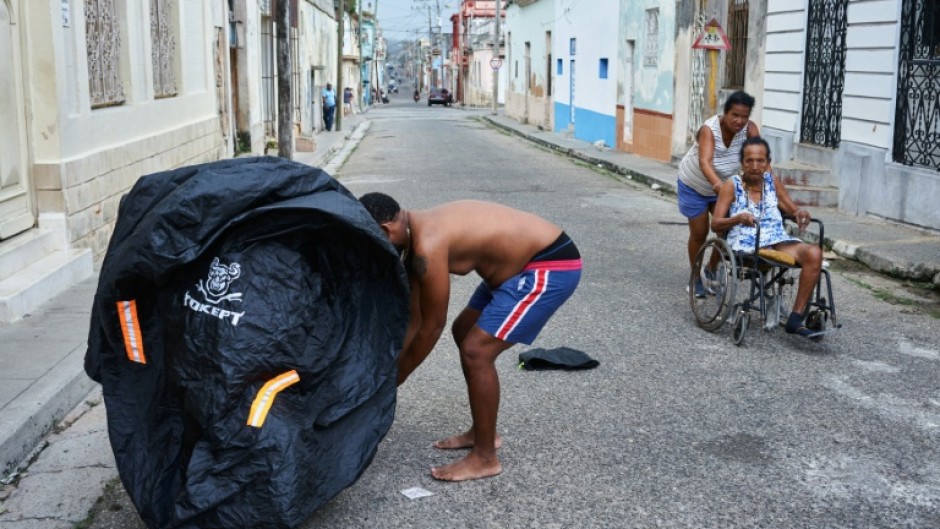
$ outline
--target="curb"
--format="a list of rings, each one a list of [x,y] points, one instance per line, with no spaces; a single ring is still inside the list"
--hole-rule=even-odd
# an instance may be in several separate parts
[[[52,429],[54,425],[73,409],[97,384],[84,373],[85,346],[80,346],[75,348],[62,360],[21,394],[5,411],[0,430],[0,476],[4,477],[15,471],[19,465],[25,463],[29,455]]]
[[[344,139],[341,143],[334,144],[323,156],[323,162],[321,166],[328,174],[334,175],[345,162],[348,157],[364,136],[371,126],[371,120],[364,120],[357,125]]]

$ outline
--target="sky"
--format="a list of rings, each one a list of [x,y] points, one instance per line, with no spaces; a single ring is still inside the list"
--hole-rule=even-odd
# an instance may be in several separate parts
[[[360,0],[364,9],[368,9],[369,4],[377,5],[377,16],[382,28],[383,36],[390,41],[413,40],[417,37],[426,37],[428,33],[428,12],[425,5],[431,5],[432,21],[437,32],[437,22],[435,12],[436,5],[441,4],[441,24],[443,24],[445,33],[449,32],[451,28],[450,16],[457,11],[458,0]],[[420,9],[412,9],[413,6],[421,6]],[[414,30],[418,30],[421,34],[416,34]]]

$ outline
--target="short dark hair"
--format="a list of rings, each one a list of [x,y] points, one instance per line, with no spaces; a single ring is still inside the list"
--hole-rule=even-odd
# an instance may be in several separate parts
[[[767,141],[763,137],[758,136],[748,138],[743,142],[739,156],[740,160],[739,161],[743,163],[744,159],[744,153],[745,149],[749,146],[758,145],[763,145],[766,151],[766,156],[768,163],[771,162],[771,150]]]
[[[738,104],[746,106],[751,110],[755,104],[755,98],[743,91],[736,91],[730,95],[724,104],[723,110],[726,114],[731,110],[732,106]]]
[[[364,195],[359,199],[366,209],[379,225],[392,221],[401,210],[400,205],[390,196],[382,193],[372,192]]]

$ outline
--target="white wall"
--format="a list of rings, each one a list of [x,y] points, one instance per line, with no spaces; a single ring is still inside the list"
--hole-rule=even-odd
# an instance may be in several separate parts
[[[555,0],[555,12],[565,16],[557,16],[553,33],[554,62],[561,58],[563,62],[563,76],[557,76],[554,85],[554,99],[556,103],[570,104],[570,60],[576,60],[575,91],[575,107],[613,116],[616,109],[616,85],[618,77],[619,0],[594,0],[590,2],[575,0]],[[599,58],[608,58],[608,79],[599,79]],[[571,38],[577,38],[576,54],[571,56],[569,47]]]
[[[897,48],[899,40],[899,22],[900,2],[896,0],[850,1],[847,12],[846,59],[841,136],[842,140],[888,149],[892,145],[898,63]]]
[[[767,35],[763,105],[763,125],[788,132],[798,133],[801,108],[804,59],[804,50],[806,38],[805,28],[807,16],[807,0],[768,0],[767,19]]]

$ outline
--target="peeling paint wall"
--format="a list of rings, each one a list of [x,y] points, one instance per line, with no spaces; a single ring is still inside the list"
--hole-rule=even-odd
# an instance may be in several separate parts
[[[504,70],[507,76],[506,99],[506,115],[524,123],[528,123],[550,129],[553,121],[553,99],[548,89],[553,80],[552,66],[548,60],[552,56],[551,39],[555,16],[555,0],[537,0],[522,7],[517,4],[509,5],[506,10],[506,32],[512,37],[507,40],[509,65]],[[528,43],[528,76],[526,64],[526,43]]]
[[[307,0],[301,4],[297,28],[300,33],[300,56],[295,63],[299,65],[301,76],[300,86],[295,88],[301,92],[301,130],[305,135],[324,129],[320,95],[328,82],[335,87],[338,57],[338,26],[332,6],[322,0]],[[337,93],[337,108],[341,109],[342,94]]]

